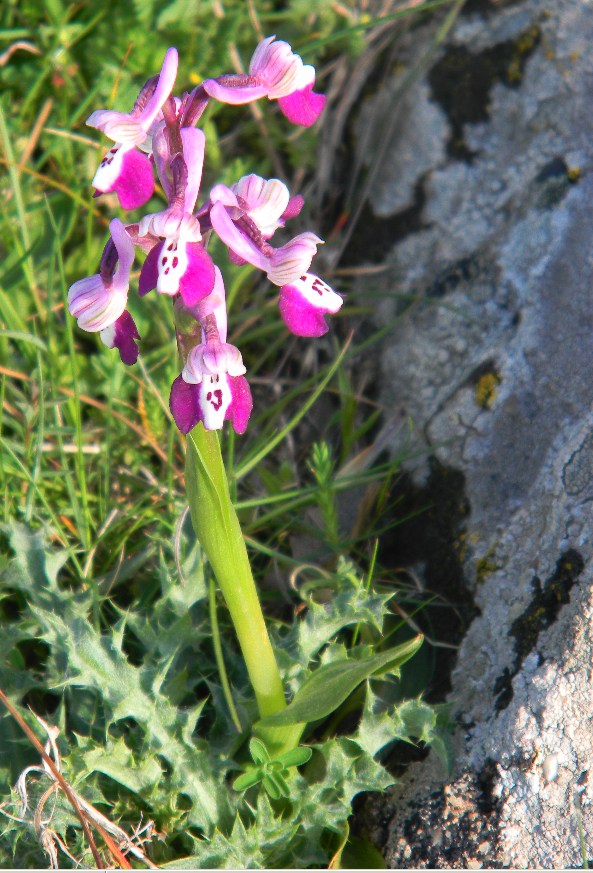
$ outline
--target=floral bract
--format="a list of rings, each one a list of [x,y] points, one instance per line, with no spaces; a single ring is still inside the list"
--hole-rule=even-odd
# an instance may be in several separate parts
[[[125,365],[137,362],[139,333],[126,305],[136,246],[148,254],[140,271],[138,290],[140,297],[154,291],[174,298],[176,314],[197,327],[191,333],[202,340],[187,350],[181,343],[184,358],[182,371],[171,387],[170,408],[180,430],[186,434],[201,421],[207,430],[219,430],[227,419],[238,434],[246,430],[253,403],[240,350],[226,342],[227,318],[223,276],[206,249],[213,231],[227,245],[230,260],[238,264],[248,263],[265,273],[269,281],[280,289],[279,303],[281,318],[293,335],[319,337],[328,330],[324,316],[338,312],[343,298],[308,270],[321,240],[312,232],[303,232],[276,246],[270,242],[277,231],[302,210],[303,197],[291,194],[281,181],[248,174],[229,187],[217,184],[197,209],[205,152],[205,134],[196,126],[211,98],[232,105],[246,104],[263,97],[277,101],[283,114],[294,124],[309,126],[320,116],[326,97],[314,92],[315,72],[286,43],[269,36],[258,45],[251,60],[249,74],[228,74],[207,80],[180,98],[172,96],[178,65],[177,49],[167,49],[160,74],[147,80],[129,114],[104,109],[93,112],[86,123],[100,130],[116,144],[104,156],[92,182],[97,194],[115,192],[124,210],[145,206],[155,190],[155,171],[167,198],[167,208],[127,225],[115,218],[110,224],[110,237],[102,256],[99,273],[72,284],[68,297],[69,310],[83,330],[99,333],[106,346],[118,349]]]

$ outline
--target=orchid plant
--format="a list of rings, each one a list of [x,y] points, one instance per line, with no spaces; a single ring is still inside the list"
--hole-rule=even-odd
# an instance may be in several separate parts
[[[367,622],[380,635],[391,593],[380,597],[368,594],[344,563],[338,573],[347,591],[343,616],[322,618],[310,607],[318,645],[302,645],[303,663],[289,675],[292,701],[285,697],[286,656],[283,652],[283,677],[263,616],[237,514],[233,506],[218,436],[226,420],[238,435],[246,432],[253,404],[241,351],[227,341],[227,305],[223,273],[207,249],[214,233],[227,248],[232,264],[249,264],[261,271],[277,289],[280,317],[292,335],[317,338],[328,332],[327,316],[339,312],[343,298],[309,269],[322,239],[307,230],[276,246],[274,236],[302,211],[303,197],[291,194],[282,181],[248,174],[229,186],[218,184],[200,198],[206,139],[198,124],[210,100],[241,106],[267,96],[294,125],[313,126],[322,112],[326,97],[315,92],[315,72],[285,42],[269,36],[256,47],[247,74],[227,74],[208,79],[180,97],[173,96],[178,60],[176,48],[168,48],[160,73],[146,82],[129,114],[106,109],[93,112],[86,123],[108,136],[114,143],[101,162],[92,182],[97,195],[115,193],[123,210],[145,207],[155,193],[155,172],[167,202],[166,207],[127,223],[113,217],[98,273],[73,283],[68,292],[68,308],[82,330],[97,333],[107,347],[118,350],[124,365],[136,364],[141,337],[127,306],[136,248],[146,254],[139,274],[138,293],[142,299],[153,292],[170,296],[181,365],[170,391],[170,410],[179,430],[187,435],[186,486],[193,528],[228,606],[255,697],[259,717],[245,735],[254,764],[233,782],[236,791],[255,791],[257,785],[274,802],[288,796],[298,768],[308,763],[312,748],[299,746],[307,725],[321,721],[341,707],[355,689],[368,679],[396,673],[421,645],[421,636],[376,654],[372,646],[356,646],[359,628]],[[328,769],[334,820],[328,827],[344,836],[351,797],[358,791],[388,785],[386,772],[373,757],[394,735],[385,730],[385,717],[373,713],[373,698],[369,696],[355,756],[351,746],[333,746],[333,739],[319,747],[329,762],[343,761],[343,772],[335,780]],[[312,672],[308,662],[339,630],[355,623],[354,638],[355,658],[339,649]],[[302,781],[298,790],[313,822],[326,784],[308,793]],[[367,776],[349,776],[357,754],[365,763]],[[401,737],[408,736],[401,714],[397,717]],[[205,811],[205,834],[214,827]],[[195,808],[210,809],[201,799]],[[226,703],[233,714],[230,693]]]
[[[311,232],[302,232],[277,248],[269,241],[303,206],[302,196],[291,196],[282,181],[248,174],[230,187],[218,183],[197,209],[205,152],[205,136],[198,123],[211,98],[237,106],[265,97],[278,102],[282,112],[295,124],[313,125],[323,109],[325,97],[314,92],[315,73],[286,43],[269,36],[255,49],[248,75],[230,74],[207,80],[180,98],[172,96],[178,65],[177,49],[169,47],[159,75],[147,80],[129,114],[105,109],[93,112],[86,123],[100,130],[116,143],[103,158],[92,182],[97,194],[115,192],[123,209],[144,207],[155,191],[153,165],[168,202],[166,208],[128,224],[114,217],[98,273],[73,283],[68,294],[69,310],[83,330],[97,332],[108,347],[118,349],[123,363],[130,365],[138,360],[140,335],[126,306],[136,246],[147,254],[140,273],[138,293],[142,297],[155,290],[172,298],[182,370],[171,386],[170,409],[180,432],[193,435],[187,457],[187,475],[192,521],[222,589],[236,628],[262,717],[273,715],[286,705],[279,673],[264,623],[238,521],[231,503],[216,433],[228,419],[236,433],[245,433],[253,404],[241,351],[227,341],[227,311],[223,275],[206,248],[213,232],[226,244],[232,262],[256,266],[279,290],[280,317],[293,334],[306,337],[322,336],[328,329],[324,316],[338,312],[343,298],[318,277],[308,271],[321,239]],[[292,744],[299,731],[282,731],[275,737],[281,749]]]

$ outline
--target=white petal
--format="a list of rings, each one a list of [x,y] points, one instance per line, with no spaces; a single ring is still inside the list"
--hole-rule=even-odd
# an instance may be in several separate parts
[[[179,285],[181,278],[187,270],[188,264],[188,257],[185,244],[174,238],[166,238],[161,253],[158,266],[157,292],[172,296],[179,293]]]
[[[217,430],[222,428],[226,413],[232,401],[232,395],[228,381],[228,377],[224,375],[206,376],[199,388],[199,404],[203,414],[204,427],[208,430]]]
[[[343,304],[343,298],[321,279],[313,274],[308,273],[294,281],[288,283],[299,290],[300,293],[311,305],[328,313],[333,314],[337,313]]]

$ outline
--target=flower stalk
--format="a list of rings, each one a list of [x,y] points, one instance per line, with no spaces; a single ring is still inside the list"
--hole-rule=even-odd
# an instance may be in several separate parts
[[[261,718],[276,713],[286,706],[281,680],[261,609],[240,525],[231,500],[217,432],[207,431],[200,422],[188,436],[186,456],[186,485],[192,521],[196,534],[213,570],[224,597],[232,619],[254,690]]]
[[[287,706],[276,660],[264,619],[239,521],[231,499],[217,431],[207,431],[200,422],[188,435],[185,474],[190,513],[194,530],[209,561],[230,613],[255,695],[260,718],[275,715]],[[303,724],[257,731],[270,749],[277,753],[293,748],[302,734]]]

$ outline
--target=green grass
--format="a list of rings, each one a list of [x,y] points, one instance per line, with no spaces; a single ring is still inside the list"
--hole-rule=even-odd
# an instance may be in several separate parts
[[[71,785],[112,820],[130,827],[150,817],[164,837],[149,849],[158,864],[196,852],[206,831],[196,810],[207,801],[180,781],[183,773],[205,784],[224,784],[224,761],[236,762],[244,736],[221,741],[221,757],[208,759],[208,746],[193,729],[194,708],[204,708],[201,720],[216,738],[226,705],[209,630],[208,578],[184,514],[184,442],[168,414],[169,385],[179,372],[170,301],[154,294],[143,304],[131,294],[130,308],[143,337],[140,364],[128,369],[92,335],[80,332],[64,307],[69,284],[96,271],[114,208],[114,198],[92,199],[90,183],[105,144],[83,121],[95,107],[129,108],[144,80],[158,70],[167,45],[177,45],[181,60],[178,82],[192,84],[233,68],[233,57],[246,63],[262,32],[286,39],[322,71],[340,57],[361,54],[374,19],[360,15],[355,4],[288,2],[228,0],[224,3],[138,0],[97,4],[6,0],[0,12],[0,487],[4,500],[0,569],[0,685],[12,700],[61,728],[60,749]],[[225,431],[223,446],[232,490],[274,632],[284,652],[282,665],[296,682],[296,637],[320,626],[321,661],[340,657],[346,643],[363,652],[382,644],[379,602],[388,634],[405,633],[405,625],[388,605],[393,594],[406,599],[406,587],[379,565],[375,543],[397,516],[392,489],[398,461],[367,464],[364,455],[383,411],[357,387],[359,362],[383,336],[349,339],[365,309],[345,306],[330,335],[319,342],[288,338],[265,286],[251,270],[227,265],[225,276],[231,308],[230,341],[240,343],[257,404],[247,434],[239,439]],[[251,171],[273,176],[279,166],[303,181],[315,163],[315,131],[287,132],[288,123],[266,103],[262,108],[266,127],[246,109],[209,108],[204,125],[208,140],[204,188]],[[206,864],[225,866],[249,857],[292,865],[280,850],[290,839],[281,815],[260,795],[252,824],[244,807],[240,826],[223,802]],[[0,792],[6,799],[22,768],[40,759],[8,714],[0,718]],[[0,866],[42,866],[48,861],[33,827],[7,819],[0,827]],[[245,725],[253,716],[248,687],[222,603],[217,617],[238,721]],[[71,807],[59,796],[51,825],[75,855],[92,862]],[[329,833],[320,826],[318,854],[291,856],[297,866],[332,858],[348,829]],[[321,602],[348,610],[351,597],[367,604],[369,617],[351,625],[327,617]],[[367,513],[345,528],[339,521],[339,507],[364,493],[369,500]],[[349,753],[345,743],[327,761],[358,790],[345,768]],[[313,835],[315,807],[326,802],[301,788]],[[115,676],[129,682],[129,701],[118,698]],[[336,820],[347,822],[349,804],[336,805]],[[381,734],[380,717],[369,710],[364,717]],[[430,742],[429,715],[423,711],[423,739]],[[147,718],[148,707],[159,705],[159,720]],[[45,741],[40,725],[28,714],[29,725]],[[376,751],[368,751],[368,767],[373,770]],[[336,730],[348,713],[333,718]],[[304,609],[312,624],[299,623]]]

